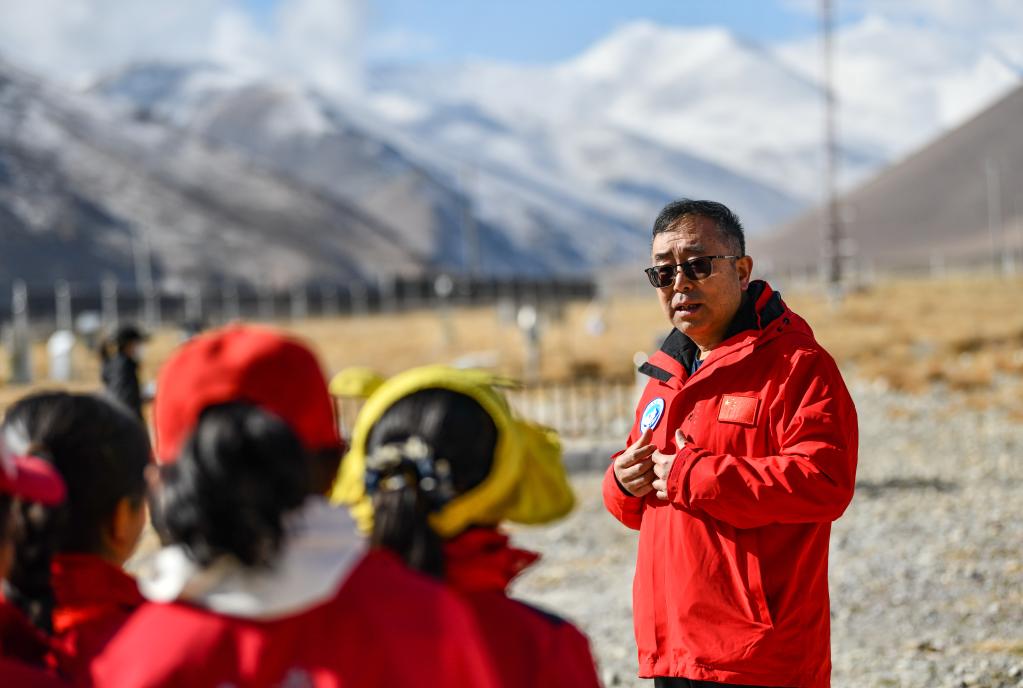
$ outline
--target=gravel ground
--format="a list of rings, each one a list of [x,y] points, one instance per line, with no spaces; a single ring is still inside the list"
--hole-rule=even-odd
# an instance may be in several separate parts
[[[936,688],[976,686],[990,688],[1023,687],[1023,423],[994,409],[977,410],[939,389],[920,396],[896,395],[877,385],[852,384],[860,416],[861,443],[856,498],[833,529],[831,561],[833,684],[836,688],[871,686]],[[589,635],[605,684],[609,686],[651,686],[635,677],[636,657],[632,634],[630,596],[637,537],[605,512],[600,500],[600,474],[591,470],[573,476],[581,505],[572,516],[550,527],[515,529],[515,542],[544,553],[543,561],[514,584],[516,595],[574,619]]]

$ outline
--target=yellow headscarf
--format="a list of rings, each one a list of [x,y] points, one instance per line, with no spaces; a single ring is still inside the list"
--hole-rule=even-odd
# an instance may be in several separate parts
[[[410,370],[388,379],[370,396],[356,420],[350,450],[343,460],[331,498],[336,503],[348,504],[362,529],[369,530],[372,524],[372,504],[365,491],[366,442],[373,427],[389,408],[402,398],[425,389],[444,389],[463,394],[475,400],[493,420],[497,428],[496,449],[490,473],[480,484],[454,498],[430,516],[431,526],[442,537],[452,537],[471,525],[495,525],[504,520],[528,524],[545,523],[566,515],[574,506],[574,497],[561,462],[561,446],[555,431],[516,417],[497,387],[508,382],[483,371],[456,369],[444,366],[428,366]]]

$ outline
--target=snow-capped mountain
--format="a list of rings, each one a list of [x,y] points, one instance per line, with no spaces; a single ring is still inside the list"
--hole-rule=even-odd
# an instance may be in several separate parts
[[[135,251],[143,250],[152,256],[157,277],[169,288],[220,279],[281,288],[296,283],[374,278],[376,262],[395,266],[393,272],[415,273],[425,265],[425,258],[403,244],[398,234],[356,209],[271,172],[230,150],[218,149],[182,130],[124,118],[93,97],[65,93],[0,60],[0,256],[0,284],[18,277],[39,285],[60,278],[97,284],[106,272],[131,283]]]
[[[621,63],[619,75],[611,74],[596,49],[567,64],[545,69],[474,63],[455,68],[378,69],[368,76],[369,92],[359,102],[334,100],[307,88],[238,77],[212,65],[135,64],[98,82],[95,91],[122,105],[258,157],[261,163],[355,204],[380,221],[409,229],[406,241],[444,267],[468,264],[465,221],[470,218],[479,238],[479,253],[484,270],[563,272],[643,259],[647,228],[663,203],[680,196],[717,198],[736,208],[754,235],[801,210],[804,200],[757,176],[714,161],[665,138],[656,130],[603,112],[618,80],[628,82],[630,65],[620,54],[603,60]],[[638,25],[612,41],[619,53],[634,51],[648,25]],[[653,78],[623,95],[614,111],[626,111],[633,100],[657,87]],[[704,53],[732,39],[722,31],[710,33]],[[813,90],[802,78],[779,69],[796,87]],[[515,258],[528,253],[528,266]]]
[[[452,65],[394,65],[369,69],[360,96],[326,95],[297,80],[285,81],[212,63],[152,62],[131,64],[95,82],[89,94],[67,95],[0,63],[0,94],[9,106],[0,111],[0,217],[6,237],[57,236],[56,227],[84,247],[93,232],[95,265],[128,260],[132,236],[149,235],[164,272],[182,280],[220,271],[237,278],[282,282],[336,272],[349,275],[480,268],[485,274],[541,274],[575,272],[643,260],[649,224],[664,202],[681,196],[714,198],[734,207],[754,237],[812,205],[820,196],[822,116],[816,40],[766,48],[722,30],[669,28],[641,20],[623,26],[573,59],[545,66],[475,61]],[[974,45],[934,29],[868,19],[838,32],[836,64],[841,111],[841,182],[848,187],[951,127],[1020,81],[1023,50]],[[251,261],[234,260],[240,251],[252,251]]]
[[[522,66],[481,62],[447,66],[401,66],[379,69],[369,80],[373,103],[382,116],[410,129],[441,116],[449,120],[446,143],[473,137],[506,139],[511,135],[561,142],[570,150],[577,130],[624,132],[663,149],[699,157],[801,205],[819,200],[823,128],[820,47],[816,38],[768,48],[716,28],[671,28],[639,20],[623,26],[572,60],[549,66]],[[986,106],[1020,80],[1023,54],[972,43],[938,30],[870,17],[838,32],[835,58],[841,134],[841,183],[850,186]],[[756,209],[777,222],[784,210],[762,200],[752,203],[733,202],[754,231],[765,227]],[[668,171],[658,175],[670,196],[693,195],[685,181]],[[558,171],[566,178],[585,177],[593,166],[567,167]],[[711,183],[706,195],[729,198],[727,185]],[[696,177],[711,181],[705,170]],[[639,171],[634,163],[627,174]],[[651,165],[648,174],[661,171]]]
[[[423,145],[421,138],[380,121],[378,115],[352,102],[338,102],[310,89],[268,80],[239,78],[214,65],[137,64],[104,79],[93,90],[126,112],[168,123],[216,145],[227,146],[290,178],[354,205],[378,221],[396,229],[405,244],[428,258],[432,268],[453,270],[477,268],[491,274],[536,274],[581,272],[619,257],[623,246],[635,257],[643,254],[643,243],[634,241],[637,230],[626,221],[619,208],[585,196],[563,181],[538,179],[516,169],[479,165],[452,149]],[[580,227],[586,227],[587,237],[580,241],[574,235]]]
[[[663,202],[680,196],[717,198],[735,207],[754,234],[795,213],[807,199],[790,178],[808,165],[801,158],[816,155],[815,133],[793,123],[788,128],[790,170],[779,165],[766,170],[754,164],[774,133],[760,110],[735,111],[735,95],[753,83],[767,101],[787,89],[801,94],[795,100],[807,109],[816,108],[816,87],[776,61],[768,71],[758,66],[762,55],[722,30],[669,30],[644,22],[627,26],[573,60],[553,66],[524,66],[479,62],[450,66],[394,66],[375,69],[367,80],[371,108],[410,136],[482,167],[512,168],[531,177],[565,185],[618,209],[625,218],[646,228]],[[778,95],[775,118],[786,123],[800,118],[799,112],[780,112],[785,97]],[[735,140],[736,127],[748,131],[743,140]],[[728,65],[714,55],[730,56]]]
[[[766,51],[721,29],[672,29],[645,22],[628,24],[571,61],[548,67],[521,67],[480,62],[450,67],[404,67],[381,70],[368,82],[374,86],[374,100],[381,112],[410,127],[437,111],[455,114],[473,109],[528,139],[540,131],[566,151],[560,156],[572,163],[574,131],[603,129],[622,139],[627,136],[687,157],[672,169],[622,167],[607,176],[621,179],[633,174],[656,174],[670,196],[693,195],[686,178],[676,178],[677,168],[699,158],[703,168],[691,176],[704,180],[701,191],[719,197],[739,198],[753,230],[765,228],[813,196],[820,137],[819,87]],[[744,193],[733,193],[725,181],[706,174],[712,164],[773,195],[779,203],[743,202]],[[454,130],[464,136],[473,122],[462,120]],[[592,167],[570,168],[572,178]]]

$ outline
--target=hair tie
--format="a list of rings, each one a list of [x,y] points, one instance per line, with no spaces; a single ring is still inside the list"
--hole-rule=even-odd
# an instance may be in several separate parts
[[[414,484],[426,498],[431,512],[439,510],[455,496],[449,461],[442,459],[434,459],[429,445],[420,436],[412,436],[403,442],[388,443],[377,448],[366,459],[365,482],[367,494],[372,496],[378,492],[394,492]]]

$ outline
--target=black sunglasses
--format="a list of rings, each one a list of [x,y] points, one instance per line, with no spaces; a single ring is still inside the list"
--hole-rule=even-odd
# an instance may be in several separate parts
[[[713,273],[713,259],[737,259],[741,257],[736,255],[709,255],[695,257],[678,264],[660,265],[645,269],[646,274],[652,286],[659,288],[669,287],[673,284],[680,270],[687,279],[696,281],[705,279]]]

